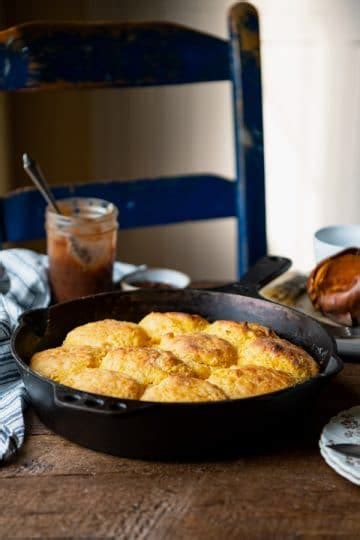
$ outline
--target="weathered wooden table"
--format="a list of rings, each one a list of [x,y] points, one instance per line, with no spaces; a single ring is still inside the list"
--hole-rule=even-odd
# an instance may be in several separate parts
[[[50,538],[55,539],[166,539],[225,539],[346,538],[360,538],[360,493],[357,487],[339,476],[328,467],[320,456],[317,445],[320,430],[328,418],[343,408],[360,403],[360,365],[347,364],[344,370],[325,392],[314,414],[308,421],[306,436],[300,434],[273,450],[229,461],[186,463],[158,463],[129,460],[101,454],[79,447],[48,431],[30,410],[28,414],[29,433],[24,448],[13,462],[0,470],[1,511],[0,516],[0,537],[6,539]]]

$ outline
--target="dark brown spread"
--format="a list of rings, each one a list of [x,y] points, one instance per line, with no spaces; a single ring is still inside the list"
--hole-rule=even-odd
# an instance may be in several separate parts
[[[56,301],[66,301],[77,297],[89,295],[111,290],[112,284],[113,263],[115,254],[115,250],[110,244],[107,253],[103,253],[101,257],[85,262],[79,259],[73,249],[71,243],[67,237],[63,236],[50,235],[48,239],[49,271],[49,276],[53,294]]]
[[[69,198],[58,202],[61,209],[61,215],[48,208],[46,214],[47,248],[49,260],[49,277],[53,296],[55,301],[64,301],[111,290],[113,286],[112,275],[116,250],[117,228],[117,210],[111,203],[97,199],[80,198],[74,199]]]

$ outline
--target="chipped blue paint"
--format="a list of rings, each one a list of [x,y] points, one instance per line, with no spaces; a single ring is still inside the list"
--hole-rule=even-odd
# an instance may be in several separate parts
[[[160,225],[188,221],[230,217],[236,215],[235,201],[235,182],[219,177],[210,175],[193,175],[181,177],[142,180],[126,182],[119,182],[115,181],[54,188],[53,192],[57,198],[63,198],[71,196],[98,197],[114,202],[119,208],[119,222],[122,229]],[[10,241],[23,241],[44,237],[44,218],[45,204],[37,189],[27,188],[23,190],[18,190],[0,199],[2,221],[1,234],[1,242]]]
[[[144,86],[189,83],[229,79],[228,48],[227,41],[177,25],[168,23],[125,23],[121,24],[47,23],[28,23],[9,30],[0,33],[0,90],[10,90],[32,88],[60,88],[67,85],[106,86]]]
[[[241,276],[248,267],[265,254],[267,250],[266,231],[265,196],[265,183],[263,137],[262,102],[261,70],[258,14],[254,7],[247,3],[242,2],[232,7],[229,13],[229,26],[231,42],[231,68],[233,84],[233,100],[235,127],[236,161],[237,188],[236,193],[236,199],[238,222],[238,272]]]
[[[26,54],[19,54],[0,43],[0,90],[13,90],[19,88],[24,88],[26,85],[28,69],[28,59]]]

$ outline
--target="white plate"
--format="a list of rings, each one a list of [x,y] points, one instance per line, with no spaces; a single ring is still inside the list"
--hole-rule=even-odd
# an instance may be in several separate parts
[[[330,444],[353,443],[360,444],[360,406],[355,406],[350,409],[343,411],[331,419],[329,423],[323,428],[319,444],[321,453],[327,463],[340,474],[356,484],[360,486],[360,459],[345,456],[333,450],[326,445]]]
[[[357,458],[349,458],[345,465],[341,461],[338,457],[343,457],[339,453],[329,448],[320,440],[319,443],[319,447],[322,455],[327,457],[328,460],[331,461],[333,467],[335,467],[340,470],[352,477],[357,481],[360,482],[360,474],[357,468],[352,466],[352,460]]]
[[[338,474],[356,485],[360,486],[360,479],[351,474],[338,465],[337,463],[333,461],[332,457],[328,454],[324,448],[320,446],[320,452],[323,458],[327,464],[329,466]]]

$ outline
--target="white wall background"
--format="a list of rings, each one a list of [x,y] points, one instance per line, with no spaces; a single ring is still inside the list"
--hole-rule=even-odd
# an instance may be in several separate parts
[[[136,178],[172,174],[210,172],[224,175],[230,178],[234,178],[233,137],[231,92],[230,83],[217,83],[171,87],[125,90],[109,92],[101,90],[92,94],[93,105],[92,109],[93,135],[92,171],[95,177]],[[207,277],[228,279],[235,277],[235,220],[227,219],[120,232],[120,256],[135,262],[145,261],[149,264],[171,266],[185,271],[195,278]],[[132,20],[170,20],[217,34],[226,35],[226,8],[221,1],[159,0],[111,1],[105,3],[89,2],[88,16],[93,19]]]
[[[263,75],[264,97],[268,218],[268,229],[271,251],[291,256],[297,266],[306,269],[313,265],[312,235],[317,228],[334,223],[359,223],[360,191],[360,62],[360,2],[356,0],[258,0],[257,4],[261,12],[263,48]]]
[[[307,269],[313,265],[312,234],[317,228],[332,223],[355,223],[359,221],[360,185],[359,181],[360,165],[360,0],[255,0],[261,16],[268,231],[270,252],[290,256],[297,267]],[[100,104],[101,94],[94,96],[93,122],[94,146],[107,148],[104,152],[93,153],[94,174],[110,177],[118,174],[129,177],[209,170],[232,177],[234,169],[230,88],[226,83],[176,89],[162,89],[159,94],[150,89],[140,93],[129,92],[120,102],[114,94],[106,102],[105,108]],[[156,232],[161,251],[160,259],[191,271],[194,276],[233,277],[235,272],[234,225],[231,219],[198,225],[183,225]],[[178,0],[126,1],[118,2],[114,0],[105,3],[89,2],[89,16],[93,18],[146,19],[173,20],[223,37],[227,36],[226,12],[232,2],[225,0]],[[131,242],[138,258],[144,235],[133,231],[124,235],[124,241]],[[151,257],[153,229],[145,232],[144,257]],[[125,125],[126,136],[118,135]],[[117,163],[111,158],[118,155]]]

